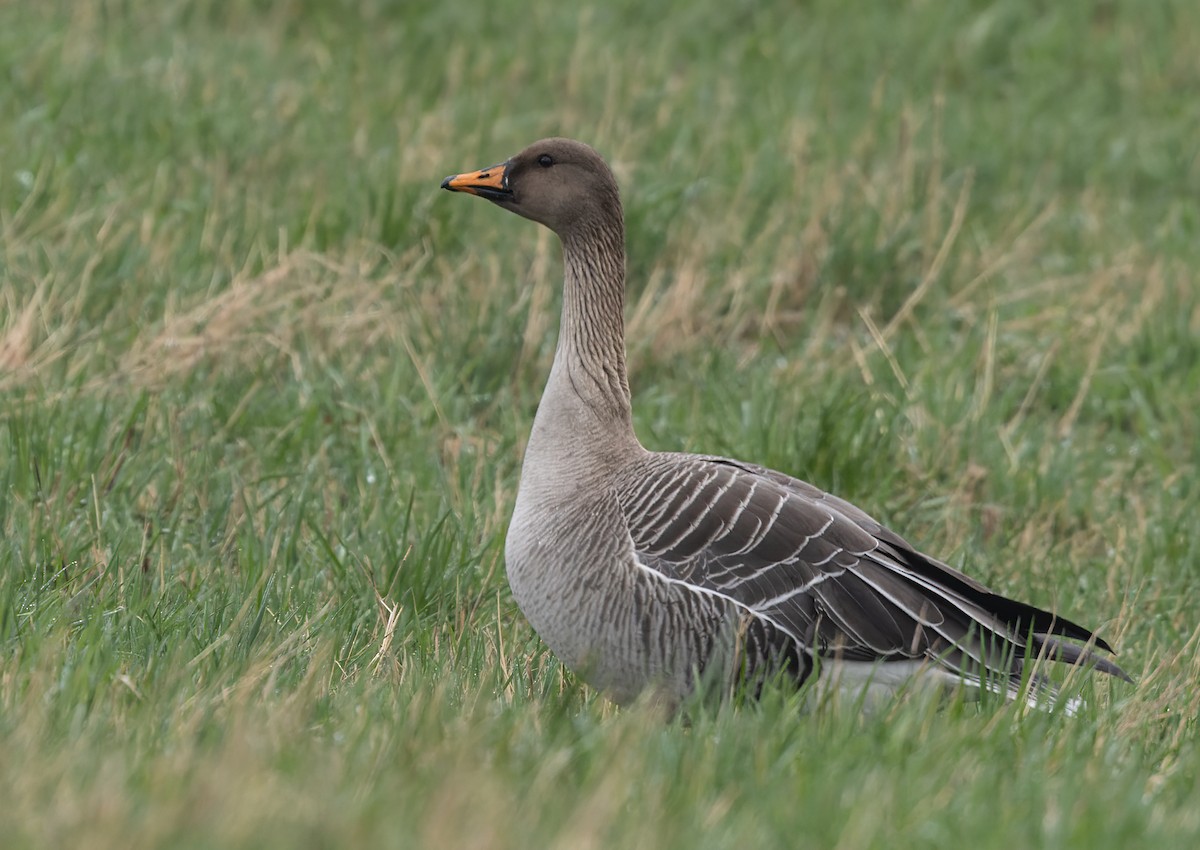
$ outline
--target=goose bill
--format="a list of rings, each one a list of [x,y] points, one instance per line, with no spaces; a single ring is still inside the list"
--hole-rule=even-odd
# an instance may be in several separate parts
[[[504,200],[512,197],[512,193],[508,186],[507,163],[503,163],[473,172],[452,175],[444,179],[440,187],[452,191],[469,193],[491,200]]]

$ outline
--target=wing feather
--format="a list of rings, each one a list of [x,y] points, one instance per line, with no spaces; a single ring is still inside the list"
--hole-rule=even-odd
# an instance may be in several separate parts
[[[1019,681],[1023,659],[1041,654],[1070,663],[1087,663],[1106,673],[1128,679],[1116,664],[1093,653],[1091,645],[1112,652],[1109,646],[1085,628],[1049,612],[995,594],[979,582],[918,551],[855,506],[799,480],[766,469],[716,457],[651,453],[643,464],[630,471],[628,493],[619,493],[638,562],[669,580],[682,582],[702,593],[720,593],[762,620],[777,651],[856,661],[905,661],[925,659],[971,681],[999,675]],[[1064,642],[1063,638],[1085,642],[1088,647]],[[1037,686],[1051,693],[1051,686],[1037,682]]]

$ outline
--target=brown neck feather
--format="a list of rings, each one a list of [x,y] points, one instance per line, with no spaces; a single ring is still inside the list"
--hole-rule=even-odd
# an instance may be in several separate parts
[[[563,238],[565,279],[558,358],[562,358],[577,394],[602,420],[615,418],[630,423],[630,394],[626,372],[623,310],[625,275],[625,255],[623,222],[618,205],[616,212],[577,223]]]

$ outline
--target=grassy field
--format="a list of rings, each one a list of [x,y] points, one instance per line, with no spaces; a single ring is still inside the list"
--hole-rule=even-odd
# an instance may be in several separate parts
[[[1200,844],[1200,647],[1196,615],[1200,589],[1200,5],[1188,1],[888,3],[617,2],[586,7],[541,1],[439,2],[0,2],[0,843],[5,848],[679,847],[1194,848]],[[443,175],[489,164],[552,132],[587,139],[616,163],[630,222],[629,344],[637,430],[648,447],[727,453],[787,470],[852,499],[918,544],[1001,589],[1101,628],[1138,686],[1075,678],[1090,707],[1075,720],[1004,705],[900,699],[876,714],[801,709],[799,696],[771,690],[758,705],[692,707],[688,722],[610,705],[560,668],[518,613],[504,581],[503,541],[525,439],[553,351],[561,272],[555,239],[529,223],[437,188]]]

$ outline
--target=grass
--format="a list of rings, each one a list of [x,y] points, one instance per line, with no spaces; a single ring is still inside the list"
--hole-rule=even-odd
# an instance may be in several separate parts
[[[1190,2],[880,4],[850,13],[842,4],[636,3],[230,3],[130,1],[0,5],[0,811],[5,847],[180,847],[1066,847],[1195,847],[1199,651],[1193,601],[1200,590],[1200,294],[1200,161],[1195,154],[1200,14]],[[522,620],[504,584],[503,543],[525,437],[552,354],[560,273],[555,240],[526,222],[436,189],[444,174],[491,163],[549,132],[584,137],[613,159],[626,194],[630,252],[630,355],[638,432],[650,447],[724,452],[797,473],[860,504],[920,544],[1001,589],[1099,626],[1139,685],[1073,680],[1091,707],[1074,721],[1004,705],[901,699],[875,715],[800,709],[799,697],[771,690],[759,705],[694,706],[687,723],[641,707],[617,711],[563,670]]]

